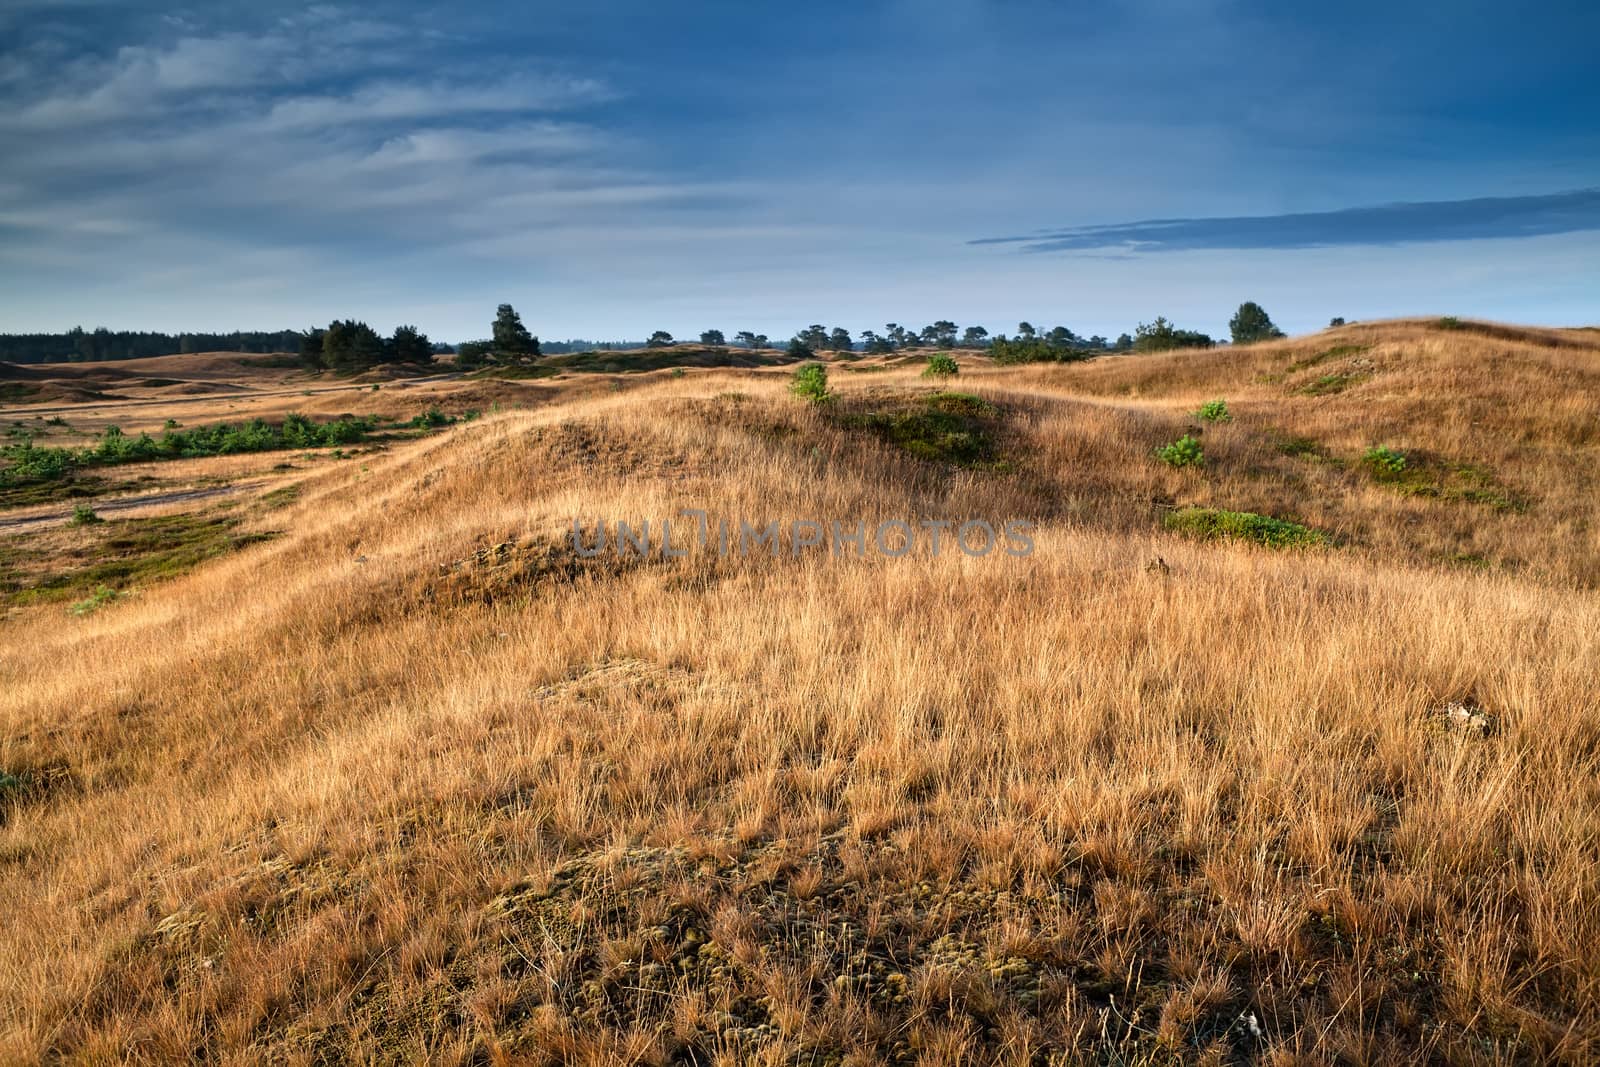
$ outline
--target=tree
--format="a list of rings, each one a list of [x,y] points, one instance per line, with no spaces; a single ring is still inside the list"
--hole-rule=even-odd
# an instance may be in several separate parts
[[[323,363],[327,367],[341,373],[357,373],[368,369],[382,361],[384,354],[384,343],[381,337],[364,322],[334,320],[323,333]]]
[[[1346,325],[1346,321],[1344,317],[1338,316],[1331,319],[1329,323],[1329,328],[1334,328]]]
[[[518,314],[510,304],[500,304],[491,330],[495,357],[505,363],[520,363],[527,359],[540,357],[541,353],[537,337],[532,336],[523,324]]]
[[[836,327],[829,332],[827,346],[831,351],[847,353],[853,352],[854,348],[850,333],[845,329]]]
[[[888,323],[885,327],[885,335],[893,350],[905,347],[907,342],[907,330],[895,323]]]
[[[1195,331],[1179,329],[1175,327],[1163,317],[1158,316],[1152,324],[1139,324],[1136,329],[1133,347],[1140,352],[1160,351],[1190,347],[1212,347],[1216,342],[1207,335]]]
[[[1260,305],[1252,301],[1248,301],[1241,304],[1229,323],[1232,340],[1234,344],[1245,344],[1284,337],[1284,333],[1274,325],[1267,313]]]
[[[324,331],[319,328],[311,328],[301,334],[299,346],[299,356],[302,362],[308,369],[319,370],[326,368],[323,351],[323,339]]]
[[[865,354],[872,355],[887,354],[893,352],[893,345],[888,339],[880,336],[873,331],[867,330],[862,333],[863,350]]]
[[[789,343],[787,349],[788,356],[800,359],[811,359],[815,354],[813,348],[807,343],[803,333],[794,337]]]
[[[1046,339],[1051,345],[1059,347],[1069,347],[1079,340],[1072,330],[1062,326],[1057,326],[1048,332]]]
[[[829,334],[826,328],[820,324],[812,324],[798,334],[813,351],[826,349],[829,339]]]
[[[769,346],[767,335],[755,333],[751,331],[740,331],[736,336],[736,342],[750,349],[763,349]]]
[[[939,320],[920,331],[920,338],[926,345],[936,347],[951,347],[955,345],[957,328],[955,323],[948,320]]]
[[[1133,349],[1135,342],[1133,337],[1129,334],[1125,332],[1117,338],[1114,347],[1115,351],[1128,351]]]
[[[1019,339],[1028,340],[1033,340],[1036,336],[1036,331],[1034,326],[1030,322],[1023,321],[1018,324],[1017,331]]]
[[[662,330],[657,330],[651,334],[647,342],[647,347],[655,348],[672,347],[675,343],[674,338],[669,332]]]
[[[980,348],[984,346],[988,337],[988,331],[983,326],[968,326],[963,334],[961,341],[962,346],[966,348]]]
[[[428,337],[414,326],[403,325],[396,328],[392,338],[386,346],[386,356],[390,361],[412,364],[424,365],[432,362],[435,348]]]
[[[726,344],[724,335],[721,330],[711,329],[702,332],[700,335],[700,344],[708,346],[722,346]]]

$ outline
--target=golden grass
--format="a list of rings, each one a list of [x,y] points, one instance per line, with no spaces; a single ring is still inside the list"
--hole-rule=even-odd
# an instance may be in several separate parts
[[[0,768],[29,783],[7,794],[0,837],[0,1058],[106,1060],[842,1063],[899,1062],[1591,1062],[1600,1052],[1600,598],[1593,501],[1600,350],[1400,323],[1245,349],[1006,370],[969,362],[957,383],[1002,406],[1004,469],[953,469],[913,458],[787,395],[777,374],[700,375],[498,415],[305,476],[297,500],[261,519],[282,534],[81,618],[45,604],[0,620]],[[661,519],[682,506],[740,519],[1028,518],[1038,523],[1032,557],[796,558],[574,561],[561,545],[570,518]],[[1287,553],[1178,539],[1159,520],[1177,501],[1293,515],[1340,538],[1338,547]],[[1360,451],[1377,442],[1488,468],[1519,506],[1403,495],[1359,470]],[[1235,422],[1205,428],[1206,467],[1173,472],[1151,458],[1213,396],[1227,396]],[[850,406],[926,388],[912,369],[835,376]],[[1346,391],[1314,398],[1292,391],[1328,362],[1371,359]],[[1279,454],[1270,430],[1320,441],[1325,460]],[[1443,711],[1454,702],[1484,711],[1490,729],[1461,729]],[[1290,371],[1338,343],[1370,347]]]

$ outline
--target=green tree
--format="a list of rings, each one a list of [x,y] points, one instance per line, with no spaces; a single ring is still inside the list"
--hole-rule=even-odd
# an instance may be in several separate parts
[[[411,364],[424,365],[433,362],[434,346],[427,336],[412,325],[403,325],[396,328],[392,338],[388,343],[386,354],[391,361]]]
[[[1036,331],[1034,326],[1030,322],[1023,321],[1018,324],[1017,331],[1019,339],[1026,340],[1033,340],[1036,336]]]
[[[538,338],[530,334],[511,304],[500,304],[492,328],[492,338],[495,359],[510,364],[521,363],[529,359],[538,358],[541,354]]]
[[[757,334],[751,331],[746,330],[737,332],[735,340],[745,348],[754,349],[765,348],[767,344],[767,339],[765,335]]]
[[[962,348],[981,348],[985,346],[988,336],[988,331],[983,326],[968,326],[964,332],[961,339]]]
[[[647,341],[647,347],[653,348],[672,347],[675,343],[674,338],[669,332],[662,330],[657,330],[651,334]]]
[[[837,327],[829,331],[827,346],[830,351],[846,353],[852,352],[854,348],[850,333],[845,329]]]
[[[1274,325],[1267,313],[1260,305],[1252,301],[1247,301],[1241,304],[1229,323],[1232,341],[1236,344],[1246,344],[1283,337],[1284,333]]]
[[[323,361],[325,366],[341,373],[357,373],[368,369],[382,361],[384,353],[383,339],[364,322],[334,320],[323,333]]]
[[[300,337],[299,348],[299,356],[302,362],[308,369],[317,370],[327,369],[324,361],[323,342],[324,331],[320,328],[312,328],[303,332]]]
[[[1344,317],[1340,316],[1336,316],[1331,319],[1329,323],[1329,328],[1334,328],[1346,325],[1346,321]]]
[[[872,355],[887,354],[893,352],[893,345],[888,339],[880,336],[873,331],[867,330],[862,333],[863,350],[865,354]]]
[[[1202,333],[1177,328],[1163,317],[1158,316],[1152,324],[1139,324],[1136,329],[1133,347],[1138,351],[1149,352],[1191,347],[1212,347],[1216,342],[1210,337]]]
[[[717,329],[711,329],[702,332],[700,335],[700,344],[708,346],[722,346],[726,344],[725,337],[722,331]]]
[[[815,351],[807,342],[803,334],[794,337],[789,343],[787,349],[787,355],[793,358],[804,359],[810,359],[815,355]]]

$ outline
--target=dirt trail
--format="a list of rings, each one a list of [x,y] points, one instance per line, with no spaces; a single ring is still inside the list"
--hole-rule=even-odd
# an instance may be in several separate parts
[[[75,508],[86,503],[102,516],[153,506],[197,501],[234,494],[259,487],[265,483],[258,480],[211,487],[165,491],[132,496],[80,499],[64,510],[58,507],[45,511],[37,511],[24,515],[0,515],[0,535],[27,533],[67,522],[72,518]]]

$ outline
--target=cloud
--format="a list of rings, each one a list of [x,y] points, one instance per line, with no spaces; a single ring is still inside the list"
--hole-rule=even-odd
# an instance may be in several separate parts
[[[1376,246],[1496,238],[1523,238],[1600,230],[1600,187],[1551,194],[1392,204],[1312,213],[1206,218],[1174,218],[1063,228],[1030,235],[977,239],[968,244],[1015,244],[1032,253],[1116,250],[1139,252],[1313,248],[1352,245]]]

